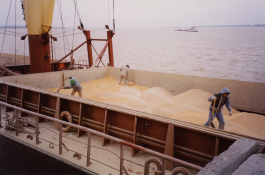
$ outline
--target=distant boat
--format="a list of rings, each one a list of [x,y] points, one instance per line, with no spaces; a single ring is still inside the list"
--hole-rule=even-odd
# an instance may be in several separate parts
[[[175,29],[175,31],[180,31],[193,32],[198,32],[197,28],[194,26],[190,27],[192,28],[186,29]]]
[[[177,31],[186,31],[188,29],[174,29]]]
[[[191,29],[187,29],[186,32],[198,32],[197,28],[194,26],[192,26]]]

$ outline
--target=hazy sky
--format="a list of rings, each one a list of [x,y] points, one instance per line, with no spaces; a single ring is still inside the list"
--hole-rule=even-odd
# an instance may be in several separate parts
[[[225,25],[258,24],[265,24],[265,0],[115,0],[114,12],[116,28],[131,27],[129,28],[138,27],[185,27],[194,25],[199,26]],[[109,23],[112,29],[113,5],[113,0],[78,0],[77,3],[78,10],[82,21],[86,29],[93,27],[104,27],[104,25]],[[61,1],[62,8],[63,20],[65,27],[72,27],[74,23],[74,18],[75,12],[73,0],[56,0],[55,3],[53,23],[53,27],[62,27],[58,6]],[[17,25],[26,25],[23,20],[20,0],[13,0],[10,13],[8,25],[15,25],[15,2],[17,2]],[[0,26],[5,26],[10,2],[10,0],[0,0]],[[78,18],[76,18],[76,27],[78,24]]]

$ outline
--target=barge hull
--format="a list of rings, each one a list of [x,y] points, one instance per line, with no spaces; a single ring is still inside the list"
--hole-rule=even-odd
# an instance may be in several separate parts
[[[185,122],[151,114],[89,100],[70,96],[52,92],[38,88],[39,87],[46,88],[57,87],[61,86],[61,81],[68,76],[74,76],[81,82],[89,81],[109,75],[116,78],[119,74],[119,70],[115,68],[109,68],[81,70],[36,74],[6,78],[1,79],[0,86],[0,100],[6,103],[28,110],[49,116],[58,119],[61,111],[69,111],[73,117],[73,123],[90,128],[103,133],[158,152],[177,158],[202,167],[212,160],[216,156],[228,149],[234,142],[237,138],[250,138],[259,141],[260,145],[264,147],[265,141],[260,139],[220,130],[210,128],[195,124]],[[151,85],[159,85],[165,81],[164,76],[175,79],[181,77],[160,73],[131,70],[132,79],[131,80],[141,85],[146,85],[140,77],[150,76],[151,81],[154,75],[162,82],[157,81]],[[186,80],[188,85],[183,85],[183,87],[178,89],[185,91],[186,88],[198,88],[199,80],[202,77],[189,77],[183,76]],[[140,151],[132,147],[132,157]],[[80,130],[78,130],[78,138],[86,133]],[[103,145],[107,144],[111,141],[107,139],[103,139]],[[58,130],[58,123],[54,122],[54,128]],[[171,84],[167,89],[173,88],[175,84]],[[218,80],[212,80],[211,83],[213,83]],[[170,163],[168,167],[174,167]],[[181,78],[179,82],[185,81]],[[146,81],[150,85],[152,82]],[[173,94],[178,93],[174,90]],[[264,86],[263,83],[258,86]],[[165,85],[169,85],[168,81]],[[25,115],[21,112],[21,116]],[[6,111],[11,110],[7,108]],[[191,78],[196,80],[190,80]],[[217,85],[222,86],[222,84]]]

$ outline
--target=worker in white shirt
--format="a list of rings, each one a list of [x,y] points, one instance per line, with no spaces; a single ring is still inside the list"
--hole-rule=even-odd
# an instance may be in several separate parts
[[[122,78],[124,78],[125,84],[127,87],[127,83],[129,74],[129,65],[126,65],[126,67],[123,67],[119,70],[121,71],[120,74],[119,86],[122,80]]]

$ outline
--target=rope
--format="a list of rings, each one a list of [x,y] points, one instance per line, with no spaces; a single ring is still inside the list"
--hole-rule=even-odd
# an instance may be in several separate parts
[[[108,27],[109,25],[109,0],[108,1]]]
[[[60,0],[60,4],[59,6],[58,0],[57,0],[57,4],[59,12],[61,18],[62,26],[62,31],[65,36],[65,30],[62,17],[61,2],[61,0]],[[65,46],[65,40],[63,36],[64,46],[64,51],[66,55]],[[69,52],[70,52],[68,41],[66,36],[66,41],[68,46]]]
[[[115,168],[111,166],[101,162],[97,160],[90,157],[90,159],[101,164],[106,166],[117,171],[121,171],[120,170]],[[67,149],[66,148],[62,146],[63,149],[67,150],[68,149],[68,151],[75,153],[77,153],[84,157],[88,157],[86,155],[82,154],[68,148]],[[54,145],[59,147],[59,145],[55,143],[45,139],[39,137],[39,140],[42,140]],[[20,130],[18,129],[19,131],[26,132],[31,135],[31,136],[36,137],[35,133],[31,133],[28,131],[24,130]],[[126,160],[127,161],[143,167],[145,166],[138,164],[134,162],[123,158],[123,160]],[[9,129],[10,128],[16,129],[16,127],[10,126],[8,124]],[[2,122],[1,123],[5,126],[6,126],[8,125]],[[125,174],[127,174],[126,171]],[[93,147],[95,146],[90,146]],[[75,139],[74,141],[76,141]]]
[[[27,40],[24,40],[24,66],[25,64],[25,41]]]
[[[101,61],[104,67],[105,67],[104,62],[103,64],[102,57],[103,57],[106,50],[106,48],[103,53],[100,57],[100,62],[99,60],[97,67]],[[96,50],[93,45],[94,44],[91,44],[94,50],[98,56],[99,56]]]
[[[92,43],[91,44],[92,46],[97,55],[99,56],[97,52]]]
[[[21,1],[22,13],[23,17],[24,15],[23,20],[25,20],[25,14],[23,4],[23,0],[19,0]]]
[[[17,0],[15,0],[15,36],[16,34],[16,8]],[[15,37],[15,71],[16,69],[16,35]]]
[[[90,157],[90,159],[101,164],[118,171],[121,171],[117,169],[99,161]],[[102,148],[95,146],[89,146],[92,147],[100,149],[107,151],[108,151],[116,156],[116,157],[120,158],[120,156],[107,149]],[[133,161],[123,158],[123,160],[127,161],[139,166],[144,167],[146,166],[137,163]],[[59,147],[59,145],[55,143],[50,141],[43,138],[38,137],[40,138],[39,139],[47,142],[54,145]],[[84,157],[88,157],[87,156],[77,152],[68,148],[62,147],[62,148],[67,150],[67,148],[70,152],[77,153]],[[26,132],[31,135],[31,136],[36,137],[36,134],[34,133],[30,133],[30,132],[23,129],[23,130],[18,129],[19,131]],[[65,136],[61,136],[67,138],[74,141],[81,143],[85,145],[87,145],[87,143],[84,143],[80,141],[73,139],[70,138]],[[59,135],[59,134],[46,127],[43,126],[38,128],[43,128],[48,130],[55,134]],[[5,124],[6,123],[1,122],[4,126],[8,126],[10,128],[16,129],[16,127]],[[126,171],[125,173],[127,174]]]
[[[69,34],[69,35],[58,36],[57,38],[63,37],[66,36],[72,36],[73,34]],[[84,33],[78,33],[76,34],[74,35],[79,35]]]
[[[61,34],[61,32],[57,32],[59,33],[53,33],[53,36],[55,36],[59,34]],[[72,32],[72,29],[68,29],[70,30],[66,30],[65,33],[70,32]],[[76,30],[80,30],[78,29],[73,29]]]
[[[102,148],[95,146],[89,146],[92,147],[100,149],[107,151],[111,153],[119,158],[121,157],[119,156],[113,152],[107,149]],[[85,145],[87,145],[87,143],[84,143],[80,141],[70,138],[66,136],[61,136],[67,138],[74,141],[81,143]],[[59,134],[53,131],[46,127],[38,127],[40,128],[44,128],[50,131],[51,132],[56,134],[59,135]]]
[[[77,6],[77,1],[78,0],[74,1],[75,5],[75,9],[77,13],[79,18],[80,26],[83,30],[84,28],[83,23],[82,23],[79,12]]]
[[[94,159],[90,157],[90,159],[101,164],[106,166],[115,170],[119,171],[121,170],[115,169],[117,168],[111,167],[111,166],[96,160],[97,159]],[[40,140],[43,140],[49,143],[51,143],[59,147],[59,145],[55,143],[49,141],[39,137]],[[68,148],[68,150],[72,152],[77,153],[84,157],[88,157],[87,156],[77,152]],[[76,141],[78,140],[70,139],[78,142],[80,141]],[[82,142],[79,142],[84,144],[86,145],[88,145]],[[63,147],[61,147],[65,149],[67,148]],[[48,128],[44,127],[45,128],[49,130]],[[65,137],[69,139],[71,138]],[[34,135],[33,135],[34,137],[36,136]],[[64,137],[66,136],[61,136]],[[90,146],[93,147],[95,146]],[[39,128],[41,128],[40,126]],[[108,149],[107,151],[109,151]]]
[[[127,161],[142,167],[146,167],[145,166],[134,162],[127,159],[123,158],[123,160]]]
[[[10,35],[13,36],[17,36],[14,34],[4,33],[0,32],[0,34]]]
[[[106,30],[106,28],[101,28],[103,29],[92,30],[91,32],[99,31],[102,30]]]
[[[10,9],[12,1],[12,0],[10,2],[10,4],[8,14],[5,28],[5,32],[6,32],[7,25],[9,16]],[[1,58],[2,51],[5,37],[5,34],[6,33],[4,33],[2,45],[1,49],[0,58]]]
[[[99,61],[97,66],[99,66],[99,65],[101,61],[104,67],[105,67],[104,63],[103,63],[102,59],[106,50],[106,48],[101,56],[100,54],[100,61]]]
[[[114,12],[114,0],[113,1],[113,33],[115,33],[115,25]]]
[[[74,34],[75,25],[76,13],[77,10],[76,9],[77,9],[76,6],[76,0],[73,0],[73,1],[75,5],[75,10],[74,21],[73,33],[72,46],[72,51],[73,49],[74,40],[74,36],[75,32]],[[73,56],[73,51],[72,53],[72,58]]]
[[[8,33],[14,33],[15,34],[15,32],[11,31],[6,31]],[[17,34],[24,35],[26,34],[18,33],[17,31]],[[6,30],[4,29],[0,29],[0,30],[4,31]],[[15,35],[17,36],[18,36],[20,35]]]

